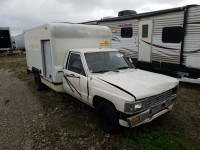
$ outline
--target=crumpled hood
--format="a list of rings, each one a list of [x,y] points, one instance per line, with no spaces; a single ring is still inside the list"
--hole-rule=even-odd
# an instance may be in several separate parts
[[[102,74],[97,77],[102,80],[117,86],[127,91],[132,94],[137,98],[135,99],[140,99],[148,97],[159,94],[175,87],[179,82],[177,79],[164,75],[159,74],[145,71],[138,69],[130,69],[132,70],[121,71],[117,73],[112,73]]]

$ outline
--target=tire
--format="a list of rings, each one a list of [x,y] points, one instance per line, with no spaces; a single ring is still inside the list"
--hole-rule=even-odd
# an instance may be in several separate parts
[[[40,91],[45,89],[45,85],[41,82],[41,79],[39,73],[34,73],[34,77],[36,89],[39,91]]]
[[[114,134],[118,132],[120,127],[119,122],[119,115],[115,108],[112,104],[111,104],[107,102],[103,101],[99,103],[98,104],[96,108],[97,115],[99,124],[102,129],[107,133],[112,134]]]

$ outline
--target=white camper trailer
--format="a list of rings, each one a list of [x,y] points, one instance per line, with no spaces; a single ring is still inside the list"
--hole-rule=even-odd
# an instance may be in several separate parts
[[[64,92],[69,94],[81,101],[96,109],[99,123],[102,129],[108,133],[115,133],[119,128],[119,124],[128,127],[134,127],[144,123],[148,123],[159,116],[171,110],[175,101],[178,83],[178,80],[170,77],[141,70],[135,68],[118,50],[109,48],[112,36],[110,29],[104,26],[95,26],[78,24],[58,23],[50,23],[45,25],[25,31],[24,33],[27,56],[27,60],[28,70],[34,74],[35,83],[38,90],[42,90],[45,85],[58,92]]]
[[[188,6],[182,7],[158,11],[138,14],[134,11],[124,11],[120,12],[118,17],[100,20],[95,22],[99,25],[108,26],[111,30],[113,35],[112,44],[112,48],[116,48],[124,51],[126,57],[131,58],[137,67],[150,67],[168,69],[189,73],[190,76],[195,78],[200,77],[200,5],[190,5]],[[86,22],[85,24],[90,24],[90,22]]]
[[[25,51],[25,46],[24,39],[24,35],[22,32],[21,34],[14,36],[15,45],[17,50],[21,50]]]

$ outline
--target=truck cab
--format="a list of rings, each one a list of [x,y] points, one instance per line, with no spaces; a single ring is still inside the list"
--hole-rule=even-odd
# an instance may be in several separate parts
[[[172,109],[175,101],[178,82],[176,79],[166,76],[137,69],[126,59],[126,57],[117,50],[113,49],[73,49],[67,54],[63,69],[58,72],[63,73],[62,81],[65,92],[75,97],[81,101],[96,109],[99,123],[103,130],[109,133],[113,133],[118,131],[120,125],[128,127],[133,127],[148,122]]]

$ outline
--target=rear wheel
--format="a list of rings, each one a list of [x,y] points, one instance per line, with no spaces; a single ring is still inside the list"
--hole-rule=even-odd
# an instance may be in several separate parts
[[[44,89],[45,89],[45,85],[41,82],[41,79],[39,73],[34,73],[34,77],[36,89],[40,91]]]
[[[98,121],[102,129],[106,132],[110,134],[113,134],[118,132],[120,127],[119,122],[119,115],[115,108],[112,104],[111,104],[107,102],[103,101],[99,103],[96,108],[97,113]]]

